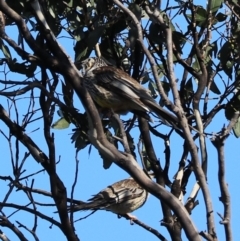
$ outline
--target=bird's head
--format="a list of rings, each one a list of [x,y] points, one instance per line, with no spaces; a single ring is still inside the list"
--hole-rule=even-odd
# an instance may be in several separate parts
[[[81,65],[83,74],[89,73],[88,72],[100,67],[109,65],[101,58],[93,57],[91,57],[81,62]]]

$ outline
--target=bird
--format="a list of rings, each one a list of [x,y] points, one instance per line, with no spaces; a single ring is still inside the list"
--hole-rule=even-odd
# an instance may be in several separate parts
[[[137,183],[132,177],[119,181],[109,186],[98,193],[91,198],[86,202],[80,202],[80,204],[70,206],[67,211],[73,212],[80,211],[93,210],[97,211],[98,210],[102,210],[111,211],[119,216],[126,215],[130,220],[134,220],[137,218],[130,213],[144,205],[146,201],[148,196],[148,192]]]
[[[150,120],[148,113],[152,111],[157,114],[162,121],[164,123],[171,126],[175,126],[178,122],[177,117],[167,111],[157,104],[150,94],[148,90],[144,88],[141,84],[124,71],[110,64],[102,58],[95,57],[91,57],[81,62],[82,69],[83,75],[83,83],[85,87],[88,91],[92,98],[101,108],[106,109],[110,109],[114,112],[118,114],[125,114],[130,111],[146,119]]]

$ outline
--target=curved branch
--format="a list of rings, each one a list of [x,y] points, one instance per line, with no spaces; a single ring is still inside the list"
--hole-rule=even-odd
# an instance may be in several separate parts
[[[7,227],[15,233],[18,238],[22,241],[28,241],[24,235],[18,228],[7,219],[8,218],[4,216],[0,216],[0,225],[4,227]],[[8,240],[10,239],[5,239]]]
[[[0,202],[0,205],[4,207],[9,207],[14,208],[19,210],[23,210],[27,212],[31,213],[38,216],[39,217],[51,223],[52,224],[53,224],[58,227],[63,231],[63,227],[62,227],[61,223],[58,222],[52,218],[49,217],[45,215],[40,212],[39,212],[27,207],[15,204],[9,203],[4,203]]]
[[[64,233],[69,240],[74,240],[78,241],[78,237],[74,234],[73,228],[70,224],[68,217],[67,208],[67,195],[65,187],[63,183],[56,173],[52,169],[51,164],[48,158],[44,152],[40,150],[40,149],[30,137],[24,133],[24,131],[21,126],[11,121],[7,113],[0,104],[0,118],[8,127],[12,135],[14,135],[29,151],[36,161],[40,163],[44,167],[48,174],[51,180],[53,197],[55,201],[57,208],[63,212],[59,212],[62,224],[61,228]]]

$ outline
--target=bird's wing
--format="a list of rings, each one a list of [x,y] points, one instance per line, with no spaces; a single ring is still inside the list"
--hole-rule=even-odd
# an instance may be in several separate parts
[[[124,93],[119,92],[121,93],[119,94],[129,93],[130,97],[132,94],[135,98],[136,97],[140,98],[139,94],[143,95],[146,98],[152,99],[151,95],[150,95],[146,89],[141,86],[138,82],[129,75],[122,70],[111,66],[103,66],[93,70],[94,75],[98,77],[99,79],[99,83],[103,84],[107,89],[109,85],[114,86],[118,89],[124,92]]]
[[[113,76],[114,80],[118,80],[119,81],[114,81],[112,85],[116,86],[118,85],[122,87],[123,83],[138,96],[138,100],[148,108],[152,111],[153,111],[158,114],[159,118],[166,124],[172,126],[170,125],[176,126],[178,122],[178,121],[177,117],[170,113],[155,102],[155,101],[146,89],[140,85],[137,81],[132,78],[127,74],[123,71],[120,72],[120,74],[117,70]],[[124,93],[121,92],[121,93],[124,97]]]
[[[74,211],[87,210],[110,210],[112,206],[123,204],[127,201],[136,199],[142,196],[147,197],[147,192],[140,186],[131,178],[127,179],[125,179],[121,181],[117,182],[112,185],[101,191],[86,202],[79,205],[72,206],[72,207],[68,209]]]
[[[134,79],[126,73],[120,69],[110,66],[103,66],[93,70],[95,76],[98,81],[98,84],[101,84],[105,88],[114,91],[123,97],[132,101],[143,108],[143,110],[147,111],[151,110],[158,114],[159,118],[166,124],[175,126],[178,122],[177,117],[170,113],[166,110],[157,104],[147,90],[143,87]]]
[[[88,201],[93,202],[98,201],[102,201],[108,206],[115,204],[121,203],[127,200],[136,198],[142,195],[145,190],[141,187],[132,179],[126,179],[109,186],[100,192]]]
[[[107,89],[113,91],[121,96],[126,99],[129,99],[137,104],[137,105],[142,107],[142,111],[149,111],[149,109],[142,103],[140,99],[143,98],[147,99],[152,100],[152,98],[145,88],[142,87],[138,82],[123,71],[114,67],[108,66],[103,66],[93,70],[93,74],[94,74],[98,84]]]

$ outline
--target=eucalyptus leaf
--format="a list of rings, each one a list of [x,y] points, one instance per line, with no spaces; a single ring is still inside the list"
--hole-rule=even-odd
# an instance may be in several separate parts
[[[84,149],[87,145],[91,144],[90,143],[85,132],[80,129],[76,131],[71,138],[73,143],[75,140],[75,147],[77,150],[78,151]]]
[[[11,54],[9,50],[8,46],[5,45],[1,39],[0,42],[0,47],[5,57],[5,58],[10,59],[12,59]]]
[[[140,20],[142,16],[142,11],[139,5],[134,3],[130,3],[132,4],[129,4],[129,9],[134,13],[138,20]]]
[[[60,130],[68,128],[70,124],[65,118],[60,118],[59,120],[54,123],[53,123],[51,127],[54,129],[56,129]]]
[[[224,0],[212,0],[208,2],[212,4],[211,5],[210,8],[213,14],[215,14],[219,9],[222,5],[223,1]]]
[[[218,87],[214,81],[213,81],[211,85],[210,90],[214,93],[220,95],[221,93]]]
[[[240,137],[240,118],[238,118],[238,120],[236,124],[234,125],[233,130],[234,135],[238,138]]]

